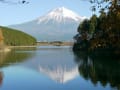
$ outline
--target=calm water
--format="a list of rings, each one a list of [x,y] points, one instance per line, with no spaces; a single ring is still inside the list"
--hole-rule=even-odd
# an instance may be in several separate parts
[[[0,90],[119,90],[120,86],[120,63],[117,59],[113,60],[107,58],[95,57],[88,57],[86,53],[83,52],[78,54],[74,54],[71,49],[71,47],[66,47],[68,46],[63,47],[47,46],[40,46],[42,47],[33,48],[13,49],[11,52],[7,53],[0,53]]]

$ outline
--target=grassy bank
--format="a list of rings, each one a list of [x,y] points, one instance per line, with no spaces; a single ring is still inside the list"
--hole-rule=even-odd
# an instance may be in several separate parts
[[[33,37],[25,33],[24,32],[9,28],[0,26],[2,32],[4,44],[10,46],[21,46],[34,45],[36,44],[36,39]]]

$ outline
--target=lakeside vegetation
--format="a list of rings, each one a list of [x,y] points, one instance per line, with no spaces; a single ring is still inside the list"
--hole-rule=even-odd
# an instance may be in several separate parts
[[[0,26],[0,27],[2,34],[2,39],[4,43],[4,45],[11,46],[28,46],[26,45],[30,46],[31,45],[35,45],[36,43],[36,39],[33,37],[25,33],[24,32],[9,28]]]
[[[111,86],[109,87],[116,88],[116,90],[120,90],[120,58],[114,57],[114,54],[112,57],[112,55],[108,57],[98,56],[92,55],[88,55],[87,52],[83,52],[83,51],[81,52],[76,52],[74,53],[75,57],[75,61],[78,65],[78,68],[80,76],[82,76],[86,81],[90,81],[94,86],[95,84],[95,86],[99,84],[103,86],[104,88],[108,86],[109,85]]]
[[[100,10],[100,15],[98,17],[94,14],[89,20],[87,19],[86,19],[79,25],[78,30],[78,34],[74,37],[75,41],[75,43],[73,47],[73,50],[76,51],[85,50],[89,52],[95,52],[100,51],[102,52],[107,51],[111,52],[112,55],[113,53],[119,55],[120,53],[120,6],[118,3],[117,5],[117,0],[112,0],[110,4],[108,4],[109,6],[107,9],[103,8]],[[95,6],[94,9],[95,11]]]

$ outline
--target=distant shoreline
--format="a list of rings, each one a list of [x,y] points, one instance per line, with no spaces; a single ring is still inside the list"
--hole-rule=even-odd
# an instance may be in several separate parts
[[[51,46],[49,45],[54,46],[72,46],[73,44],[73,42],[64,42],[56,41],[54,42],[37,42],[36,45],[30,46],[32,45],[28,46],[30,45],[24,46],[25,45],[21,46],[6,46],[9,48],[31,48],[39,46]]]
[[[36,47],[37,45],[33,46],[8,46],[8,48],[20,48],[31,47]]]
[[[71,46],[75,43],[73,42],[66,42],[58,41],[54,41],[52,42],[37,42],[37,46],[46,46],[50,45],[55,46]]]

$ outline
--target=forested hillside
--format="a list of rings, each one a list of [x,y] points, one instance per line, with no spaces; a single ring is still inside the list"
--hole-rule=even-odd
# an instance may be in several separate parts
[[[35,45],[36,41],[37,40],[33,37],[23,32],[13,29],[12,29],[5,27],[0,26],[1,32],[2,34],[0,35],[3,35],[1,39],[3,39],[5,45],[15,46],[28,45]]]

